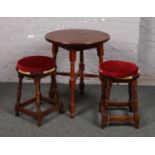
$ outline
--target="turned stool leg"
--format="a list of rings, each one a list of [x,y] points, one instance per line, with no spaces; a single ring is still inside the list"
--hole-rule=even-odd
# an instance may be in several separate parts
[[[17,100],[15,106],[15,115],[18,116],[19,116],[19,112],[18,108],[20,105],[21,96],[22,84],[23,77],[19,72],[18,74],[18,78],[19,80],[17,86]]]
[[[107,80],[107,87],[106,98],[109,102],[110,99],[110,96],[112,84],[112,81],[111,80]]]
[[[50,86],[49,97],[52,99],[54,99],[55,95],[55,87],[53,83],[52,76],[51,77],[51,81]]]
[[[53,84],[55,92],[55,98],[56,96],[55,100],[56,98],[56,104],[58,105],[59,109],[59,113],[64,113],[64,109],[63,104],[59,99],[59,94],[56,80],[56,75],[55,72],[52,76],[51,74],[51,77]]]
[[[40,79],[39,78],[35,78],[34,81],[35,85],[36,99],[36,117],[38,125],[39,126],[41,126],[42,117],[41,116],[41,107],[40,106],[41,102],[41,98],[40,85]]]
[[[103,99],[101,108],[102,120],[102,126],[103,128],[106,127],[106,126],[108,122],[108,107],[110,99],[110,93],[112,85],[112,81],[111,80],[103,79],[104,81],[105,86],[104,86],[102,98],[103,96]]]
[[[133,112],[132,108],[131,95],[131,82],[129,80],[128,85],[128,89],[129,99],[128,104],[129,102],[129,111],[132,112]]]
[[[85,65],[84,64],[84,58],[83,51],[80,51],[80,61],[79,68],[81,72],[79,73],[83,74]],[[84,92],[85,85],[84,82],[84,78],[82,75],[80,78],[79,89],[80,87],[80,93],[83,94]]]
[[[99,105],[99,112],[101,112],[101,109],[103,101],[105,89],[106,83],[106,79],[105,81],[103,77],[100,73],[99,75],[101,83],[101,95]]]
[[[135,128],[139,128],[140,124],[140,116],[138,110],[138,106],[137,91],[137,80],[135,79],[136,80],[132,80],[131,85],[131,95],[132,93],[131,97],[132,107],[134,115]]]

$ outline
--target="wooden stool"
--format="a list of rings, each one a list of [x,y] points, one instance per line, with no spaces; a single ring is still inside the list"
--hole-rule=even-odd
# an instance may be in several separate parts
[[[56,111],[63,112],[63,106],[62,102],[59,101],[58,89],[57,88],[56,78],[55,63],[53,59],[49,57],[43,56],[30,56],[19,60],[16,65],[16,69],[18,73],[19,81],[17,87],[17,101],[15,107],[15,112],[16,116],[19,116],[19,112],[22,112],[32,117],[37,120],[39,127],[41,124],[41,122],[43,118],[44,117],[50,113]],[[26,77],[34,80],[35,88],[35,97],[21,103],[21,98],[22,82],[24,77]],[[40,82],[42,78],[47,77],[47,76],[51,76],[51,84],[49,93],[49,97],[45,97],[41,95],[40,86]],[[49,108],[43,111],[41,111],[41,106],[40,108],[41,103],[41,99],[42,100],[48,103],[52,104]],[[36,102],[36,110],[35,112],[28,109],[25,107],[34,102]]]
[[[135,128],[139,128],[140,120],[140,118],[138,110],[137,88],[137,78],[139,77],[138,68],[135,64],[128,62],[122,61],[118,61],[110,60],[112,61],[108,61],[104,62],[101,64],[99,69],[101,84],[102,95],[101,96],[100,107],[99,107],[102,117],[102,122],[101,122],[103,129],[108,123],[113,122],[117,122],[126,123],[133,122],[135,127]],[[129,101],[127,102],[110,102],[110,93],[112,85],[112,84],[116,82],[117,83],[128,83],[129,93]],[[132,115],[111,115],[108,113],[108,109],[110,106],[114,107],[112,106],[120,107],[125,106],[129,107],[129,111],[132,112]]]

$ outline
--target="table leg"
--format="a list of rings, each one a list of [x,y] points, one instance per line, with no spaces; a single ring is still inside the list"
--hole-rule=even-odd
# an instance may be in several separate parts
[[[69,115],[72,119],[75,115],[75,89],[76,85],[75,72],[75,66],[76,56],[76,52],[75,50],[71,50],[70,53],[70,79],[69,83],[70,87],[70,100]]]
[[[58,46],[54,44],[52,44],[52,51],[51,49],[52,53],[52,56],[55,61],[56,64],[57,55],[58,51]],[[53,99],[55,95],[55,89],[53,84],[51,80],[50,88],[49,95],[49,96],[52,100]],[[56,67],[57,67],[57,66],[56,65]]]
[[[99,46],[98,44],[97,51],[99,59],[99,64],[101,64],[103,60],[104,53],[104,49],[103,44],[100,44]]]
[[[83,74],[85,67],[84,60],[84,56],[83,51],[84,50],[80,51],[80,64],[79,65],[80,73]],[[84,92],[85,85],[84,82],[84,77],[82,76],[80,76],[80,84],[79,82],[80,93],[83,94]]]
[[[55,64],[56,62],[58,50],[58,46],[54,44],[52,44],[52,49],[51,50],[53,59],[55,60]]]
[[[97,48],[97,52],[99,59],[99,66],[101,64],[103,60],[104,50],[103,44],[100,44]],[[99,112],[101,112],[101,108],[102,104],[103,100],[102,102],[103,96],[103,90],[104,92],[103,88],[105,87],[102,79],[100,80],[101,82],[101,91],[102,89],[101,93],[102,91],[101,99],[99,105]],[[99,77],[102,78],[102,76]]]

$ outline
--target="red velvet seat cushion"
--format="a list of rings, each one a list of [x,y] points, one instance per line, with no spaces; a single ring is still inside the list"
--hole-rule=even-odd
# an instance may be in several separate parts
[[[109,60],[111,61],[106,61],[101,64],[99,70],[100,73],[105,76],[115,78],[121,78],[134,75],[137,74],[138,70],[138,67],[133,63],[124,61],[114,60]]]
[[[55,64],[53,59],[49,57],[45,56],[28,56],[30,57],[25,57],[19,60],[16,65],[17,70],[20,70],[25,72],[36,73],[43,73],[41,72],[49,70],[55,67]]]

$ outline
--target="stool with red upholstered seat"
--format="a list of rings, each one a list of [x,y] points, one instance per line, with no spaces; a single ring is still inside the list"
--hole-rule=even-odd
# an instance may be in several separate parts
[[[17,117],[19,114],[19,112],[22,112],[32,117],[37,120],[39,127],[41,124],[42,118],[52,112],[56,111],[63,112],[63,106],[62,102],[59,101],[59,98],[57,86],[55,74],[56,72],[56,68],[54,60],[52,58],[44,56],[28,56],[30,57],[25,57],[19,60],[16,65],[16,69],[18,73],[19,80],[17,88],[17,101],[15,106],[15,110]],[[27,77],[34,80],[35,88],[35,97],[26,101],[22,103],[21,102],[21,96],[22,82],[24,77]],[[51,84],[49,93],[49,97],[45,97],[41,95],[40,86],[40,82],[42,78],[46,77],[49,76],[51,77]],[[41,111],[41,100],[42,100],[51,104],[51,106],[47,109],[43,111]],[[34,102],[36,102],[36,110],[34,111],[30,110],[27,108],[25,107]]]
[[[102,117],[102,127],[104,128],[107,124],[111,122],[115,122],[128,123],[133,122],[135,127],[138,128],[139,128],[140,118],[138,110],[137,88],[137,79],[139,76],[138,67],[133,63],[128,62],[124,61],[115,60],[112,60],[108,61],[102,62],[99,68],[99,72],[100,76],[102,92],[100,104],[100,110]],[[110,93],[112,85],[113,82],[120,83],[128,83],[129,93],[129,101],[127,102],[111,102],[110,99]],[[118,107],[125,106],[129,107],[130,112],[132,112],[130,115],[130,113],[126,115],[110,115],[108,111],[109,107],[113,107],[114,106]]]

